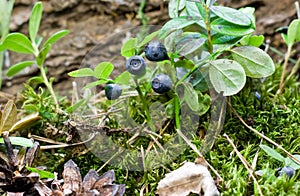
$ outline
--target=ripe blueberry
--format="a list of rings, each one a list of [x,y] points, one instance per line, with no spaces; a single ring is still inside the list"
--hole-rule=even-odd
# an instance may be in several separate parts
[[[168,60],[169,58],[167,52],[167,51],[164,45],[158,41],[154,40],[156,41],[150,41],[150,42],[146,44],[145,49],[145,54],[146,58],[150,61],[155,61],[155,62],[159,61]]]
[[[288,166],[283,166],[285,167],[281,168],[280,172],[279,170],[279,175],[283,175],[286,174],[287,176],[287,177],[291,178],[295,173],[295,171],[292,167]]]
[[[144,59],[140,56],[133,56],[129,58],[126,62],[126,68],[128,72],[134,75],[141,76],[145,74],[146,70],[146,63]]]
[[[122,90],[118,84],[107,84],[105,88],[105,94],[108,100],[114,100],[118,98],[119,98],[122,93]]]
[[[171,89],[172,85],[172,82],[169,76],[164,74],[157,74],[152,80],[152,89],[157,93],[162,94],[167,92]]]

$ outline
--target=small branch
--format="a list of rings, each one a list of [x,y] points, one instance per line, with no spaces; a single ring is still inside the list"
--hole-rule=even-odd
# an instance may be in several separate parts
[[[199,157],[204,159],[205,163],[206,164],[207,164],[210,169],[214,172],[218,179],[219,179],[222,183],[223,179],[217,171],[205,160],[203,156],[194,144],[192,144],[190,140],[187,138],[186,137],[178,128],[177,131],[177,132],[182,139],[190,146]]]
[[[259,184],[258,183],[258,182],[253,174],[253,170],[250,165],[240,152],[238,150],[231,139],[229,137],[225,132],[223,135],[227,140],[233,148],[239,158],[249,173],[250,175],[257,187],[259,194],[262,196],[263,194]]]
[[[254,132],[255,134],[259,135],[259,136],[275,146],[287,154],[288,158],[289,157],[295,162],[300,165],[300,160],[299,160],[296,158],[290,153],[286,150],[280,145],[275,142],[266,136],[255,129],[248,125],[236,111],[233,107],[229,104],[230,107],[233,112],[238,118],[242,123],[245,126],[250,130]]]
[[[278,89],[277,94],[281,95],[280,94],[282,93],[284,85],[284,80],[286,72],[286,71],[288,64],[289,58],[291,54],[292,49],[292,45],[289,44],[288,47],[288,49],[285,55],[285,59],[284,63],[281,77],[279,91]]]
[[[149,125],[152,131],[155,131],[155,127],[151,118],[149,108],[144,95],[139,86],[137,79],[135,78],[134,80],[136,85],[136,89],[142,102],[143,109],[144,109],[147,121],[147,122]]]

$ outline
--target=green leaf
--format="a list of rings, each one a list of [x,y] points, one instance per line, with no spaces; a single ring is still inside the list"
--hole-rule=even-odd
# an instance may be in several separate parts
[[[292,158],[286,157],[284,160],[284,164],[285,166],[289,166],[293,168],[295,170],[296,170],[300,169],[300,165],[291,159]],[[296,159],[300,160],[300,155],[296,155],[298,154],[294,155],[293,155]]]
[[[69,32],[69,30],[63,30],[59,31],[55,33],[48,38],[44,44],[44,46],[46,46],[50,44],[52,45],[53,44],[63,37],[67,35]]]
[[[113,64],[109,62],[103,62],[99,64],[95,67],[94,72],[94,77],[99,78],[97,79],[102,79],[106,80],[110,75],[114,68]]]
[[[92,69],[88,68],[81,68],[83,69],[79,69],[71,72],[67,74],[70,76],[73,77],[81,77],[94,76],[94,71]]]
[[[192,74],[192,78],[190,82],[191,82],[195,90],[200,90],[198,91],[204,92],[208,90],[208,86],[207,82],[209,82],[206,80],[209,80],[209,74],[208,70],[203,71],[205,70],[200,71],[199,69],[197,70]]]
[[[181,103],[186,102],[189,107],[192,111],[198,112],[199,110],[198,94],[194,89],[191,83],[187,82],[182,82],[180,86],[178,86],[176,90],[177,90],[179,95],[181,99],[180,101]]]
[[[82,99],[80,100],[74,104],[73,104],[65,110],[68,111],[66,112],[70,113],[74,112],[76,110],[85,103],[86,103],[86,99]]]
[[[260,148],[264,151],[271,157],[279,161],[284,163],[284,159],[285,159],[282,155],[272,148],[268,147],[270,146],[263,145],[259,145]]]
[[[209,70],[209,74],[210,80],[213,86],[218,93],[224,92],[223,93],[224,96],[230,96],[235,94],[239,92],[244,86],[246,82],[246,76],[245,72],[243,68],[240,64],[235,61],[226,59],[219,59],[210,62]]]
[[[30,78],[29,77],[28,82],[34,82],[36,84],[40,84],[44,83],[44,79],[40,76],[34,76]]]
[[[44,178],[49,179],[54,179],[55,177],[55,176],[52,172],[41,170],[27,166],[26,165],[26,169],[29,171],[36,173],[38,173],[41,179],[46,179]]]
[[[0,126],[0,135],[5,131],[9,131],[12,126],[17,122],[17,108],[13,101],[11,100],[9,100],[5,106],[5,107],[2,114]]]
[[[34,6],[32,10],[31,15],[29,21],[29,32],[30,38],[32,42],[32,43],[36,44],[35,40],[36,38],[37,33],[39,29],[40,24],[42,16],[43,7],[41,2],[37,2]]]
[[[220,33],[224,35],[240,36],[243,36],[251,33],[255,31],[254,30],[253,28],[249,26],[250,27],[241,26],[230,23],[220,18],[217,19],[211,22],[211,29],[218,33]]]
[[[244,26],[249,26],[251,25],[251,21],[250,17],[246,14],[240,11],[228,7],[218,6],[212,6],[210,9],[212,12],[221,18],[233,24]]]
[[[169,35],[171,33],[177,30],[180,30],[191,25],[196,23],[203,24],[204,28],[205,26],[205,24],[203,20],[202,21],[199,17],[195,17],[183,16],[182,17],[176,18],[173,19],[168,21],[160,30],[159,35],[158,34],[159,39],[162,39]]]
[[[33,141],[30,139],[22,137],[12,137],[10,136],[9,138],[13,146],[14,145],[15,145],[27,147],[29,148],[33,146]],[[0,138],[0,143],[2,143],[3,145],[4,141],[3,138]]]
[[[225,35],[217,33],[218,34],[213,35],[212,38],[212,43],[215,44],[226,44],[224,43],[228,44],[230,43],[234,44],[241,38],[233,35]]]
[[[11,77],[15,75],[27,67],[32,65],[36,62],[34,61],[25,61],[18,63],[14,65],[9,68],[6,74],[9,77]]]
[[[188,15],[190,16],[194,16],[201,17],[203,19],[204,19],[201,14],[199,10],[200,5],[202,8],[202,5],[200,3],[196,2],[189,1],[185,1],[186,10]]]
[[[85,86],[84,85],[83,90],[97,86],[103,84],[107,82],[107,80],[101,80],[103,79],[93,82],[89,83]]]
[[[185,56],[194,52],[201,48],[205,43],[206,39],[207,40],[205,36],[204,36],[199,33],[191,33],[184,36],[177,40],[177,42],[175,46],[175,51],[181,56]]]
[[[169,17],[172,18],[178,17],[179,11],[180,11],[184,8],[185,4],[185,0],[169,0],[168,9],[169,13]]]
[[[288,38],[288,43],[286,44],[290,45],[293,45],[296,41],[300,41],[300,19],[296,19],[292,21],[288,28],[287,36]]]
[[[209,109],[211,104],[211,97],[207,94],[204,95],[200,92],[198,92],[198,96],[199,110],[198,114],[199,116],[203,115],[208,112]]]
[[[49,44],[47,45],[41,49],[37,57],[36,58],[37,63],[40,68],[43,64],[45,60],[47,55],[49,52],[51,48],[51,45]]]
[[[6,50],[6,49],[21,53],[30,54],[35,54],[35,51],[29,39],[24,35],[20,33],[10,33],[5,39],[2,44],[1,46],[1,50]]]
[[[246,45],[250,46],[259,47],[263,44],[264,38],[264,36],[262,35],[248,35],[244,37],[240,42],[243,46],[248,46]]]
[[[130,84],[131,74],[127,71],[125,71],[119,75],[115,78],[114,82],[121,85],[128,85]]]
[[[269,76],[274,73],[275,69],[275,66],[271,58],[267,53],[260,49],[256,47],[250,46],[242,46],[232,49],[231,51],[233,59],[241,64],[245,70],[247,76],[254,78],[258,78],[265,77]]]
[[[137,38],[131,38],[127,40],[123,45],[121,49],[121,55],[124,57],[130,57],[134,55],[135,55],[135,50],[136,52],[135,48],[137,44],[138,40]]]
[[[146,36],[141,43],[139,43],[137,47],[140,48],[150,41],[156,36],[158,36],[156,35],[160,32],[158,31],[156,31]]]

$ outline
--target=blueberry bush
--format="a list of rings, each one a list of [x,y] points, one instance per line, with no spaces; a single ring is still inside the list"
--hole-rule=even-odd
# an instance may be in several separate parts
[[[32,146],[33,142],[26,139],[27,135],[56,145],[42,146],[43,154],[35,165],[47,164],[49,171],[61,170],[62,163],[71,158],[78,164],[82,172],[86,173],[92,168],[102,172],[113,169],[117,177],[117,183],[126,185],[125,195],[154,195],[159,181],[170,171],[177,169],[184,161],[192,161],[202,155],[208,165],[222,195],[282,195],[286,194],[299,195],[300,143],[299,132],[300,96],[297,75],[299,60],[287,77],[289,59],[291,58],[293,46],[300,41],[300,23],[298,18],[290,23],[287,33],[281,35],[288,46],[283,65],[276,65],[266,51],[263,50],[264,36],[255,34],[256,24],[254,13],[255,9],[250,7],[236,9],[218,5],[216,0],[169,0],[168,5],[169,20],[158,29],[153,30],[145,24],[148,20],[142,11],[146,1],[142,1],[139,13],[144,24],[135,35],[125,40],[118,55],[124,60],[121,68],[108,61],[89,67],[82,67],[67,74],[81,81],[90,78],[89,82],[84,82],[76,103],[58,96],[53,87],[53,78],[47,78],[47,68],[44,63],[53,45],[69,33],[66,29],[53,34],[45,40],[38,35],[43,9],[42,2],[37,2],[33,8],[29,19],[28,36],[18,32],[8,33],[7,24],[8,19],[0,15],[0,65],[2,53],[6,50],[27,54],[29,60],[18,63],[10,67],[6,73],[8,77],[13,77],[27,67],[37,65],[41,75],[32,77],[25,86],[21,112],[35,114],[25,121],[17,121],[17,106],[10,100],[0,116],[1,131],[13,132],[22,129],[15,134],[22,137],[10,137],[13,145],[24,146]],[[41,123],[28,129],[28,124],[37,121]],[[17,128],[4,129],[7,123]],[[264,144],[266,140],[277,148]],[[6,5],[9,13],[13,5]],[[223,128],[225,138],[219,135]],[[36,90],[32,83],[40,85]],[[123,71],[116,75],[116,69]],[[88,147],[83,150],[82,143]],[[230,111],[225,111],[227,105]]]

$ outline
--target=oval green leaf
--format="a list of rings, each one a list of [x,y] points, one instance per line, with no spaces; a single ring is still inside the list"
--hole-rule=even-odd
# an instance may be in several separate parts
[[[260,148],[264,151],[271,157],[281,162],[284,162],[285,159],[282,155],[272,148],[268,147],[270,146],[263,145],[259,145]]]
[[[121,85],[128,85],[130,84],[131,74],[127,71],[125,71],[119,75],[115,78],[114,82]]]
[[[121,55],[124,57],[130,57],[134,55],[135,55],[135,48],[137,44],[138,40],[137,38],[131,38],[127,40],[123,45],[121,49]]]
[[[25,62],[21,62],[14,65],[9,68],[6,74],[9,77],[11,77],[15,75],[27,67],[32,65],[36,62],[34,61],[23,61]]]
[[[239,92],[244,86],[246,82],[246,76],[245,72],[243,68],[240,64],[235,61],[226,59],[219,59],[210,62],[209,70],[209,74],[210,80],[213,86],[218,93],[224,92],[223,93],[224,96],[230,96],[235,94]]]
[[[228,22],[220,18],[217,19],[211,22],[211,29],[218,33],[225,35],[230,35],[238,37],[239,36],[243,36],[251,33],[254,32],[254,29],[250,26],[247,27],[243,26],[236,25]]]
[[[110,75],[112,72],[114,68],[113,64],[109,62],[103,62],[99,64],[95,67],[94,72],[94,77],[99,78],[97,79],[102,79],[106,80]]]
[[[238,62],[242,65],[245,71],[247,76],[254,78],[258,78],[265,77],[269,76],[273,74],[275,70],[275,66],[272,59],[271,58],[267,53],[260,49],[256,47],[252,46],[239,46],[241,47],[237,47],[232,50],[231,51],[233,59]]]
[[[35,40],[36,38],[37,33],[39,29],[40,23],[42,17],[42,13],[43,9],[42,4],[41,2],[37,2],[34,6],[32,10],[31,15],[29,21],[29,32],[30,38],[32,42],[32,43],[36,44]]]
[[[79,69],[71,72],[67,74],[70,76],[73,77],[81,77],[94,76],[94,71],[92,69],[88,68],[81,68],[83,69]]]
[[[211,11],[218,16],[226,21],[230,22],[230,23],[243,26],[250,26],[251,24],[251,20],[249,16],[247,14],[235,9],[227,7],[219,6],[211,6]]]
[[[182,29],[198,22],[200,25],[202,21],[204,28],[205,26],[205,25],[203,21],[198,17],[194,17],[184,16],[182,17],[175,18],[167,22],[161,29],[158,36],[160,40],[161,39],[162,39],[169,35],[171,33],[177,30],[181,30]]]
[[[300,19],[296,19],[292,21],[288,28],[287,36],[288,38],[288,43],[289,45],[293,45],[296,41],[300,41]]]
[[[156,35],[160,32],[158,31],[154,31],[156,32],[153,32],[145,37],[141,43],[139,43],[137,47],[140,48],[150,41],[156,36],[158,36]]]
[[[10,50],[21,53],[30,54],[35,54],[35,51],[29,39],[24,35],[20,33],[11,33],[6,37],[1,46],[1,50]]]
[[[49,37],[44,44],[44,46],[46,46],[50,44],[53,44],[63,37],[67,35],[69,32],[69,30],[63,30],[59,31]]]

